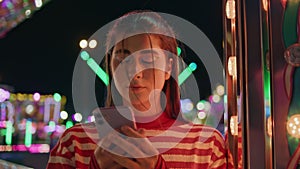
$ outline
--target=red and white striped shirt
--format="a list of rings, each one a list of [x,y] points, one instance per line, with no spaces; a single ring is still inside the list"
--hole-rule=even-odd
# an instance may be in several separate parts
[[[200,125],[173,123],[176,121],[168,117],[164,113],[157,119],[148,123],[137,123],[137,128],[144,128],[146,137],[150,140],[153,146],[160,152],[160,156],[157,168],[169,168],[204,169],[208,168],[213,169],[225,169],[227,166],[225,145],[224,140],[219,131],[211,127]],[[94,151],[98,145],[96,144],[99,140],[97,130],[94,123],[86,123],[84,124],[78,124],[68,129],[64,132],[56,146],[51,151],[47,167],[49,169],[94,168],[100,168],[95,166]]]

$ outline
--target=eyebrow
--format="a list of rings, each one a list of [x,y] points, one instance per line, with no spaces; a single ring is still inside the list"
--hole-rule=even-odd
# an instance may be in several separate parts
[[[114,54],[124,53],[125,54],[130,54],[131,52],[129,50],[125,49],[120,49],[116,51],[115,50]]]

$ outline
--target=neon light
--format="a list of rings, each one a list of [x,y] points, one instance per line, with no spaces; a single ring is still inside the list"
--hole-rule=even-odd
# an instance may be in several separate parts
[[[39,101],[41,96],[40,95],[39,93],[34,93],[33,97],[34,101]]]
[[[231,134],[237,136],[238,134],[238,117],[236,116],[231,116],[230,121],[230,130]]]
[[[14,121],[13,117],[15,113],[15,109],[13,105],[10,101],[6,101],[0,104],[1,110],[1,117],[0,121],[5,121],[7,120],[6,117],[6,108],[7,106],[8,114],[8,120],[11,121],[13,124],[14,122]]]
[[[10,97],[10,93],[7,91],[1,88],[0,89],[0,102],[3,102]]]
[[[82,60],[87,61],[90,57],[88,53],[89,52],[84,51],[83,50],[80,54]]]
[[[52,104],[54,105],[54,109],[53,113],[54,113],[53,117],[53,121],[58,122],[60,111],[61,103],[59,102],[54,101],[54,99],[52,98],[48,98],[46,100],[45,98],[45,103],[44,107],[45,105],[44,109],[45,107],[44,114],[44,122],[47,123],[49,122],[50,118],[50,105]]]
[[[67,121],[66,124],[66,129],[67,129],[73,126],[73,122],[71,121]]]
[[[50,121],[49,124],[50,132],[54,132],[56,127],[56,125],[54,121]]]
[[[181,52],[181,50],[178,46],[177,48],[177,55],[180,56]]]
[[[5,104],[2,103],[1,106],[1,121],[5,121],[6,119],[6,108]]]
[[[89,58],[87,61],[87,63],[91,69],[95,72],[100,79],[104,82],[106,86],[109,84],[109,78],[105,71],[97,64],[93,58]]]
[[[12,122],[8,121],[6,123],[6,132],[5,141],[7,145],[11,145],[12,143],[12,139],[13,127]]]
[[[105,71],[97,64],[93,58],[90,58],[90,57],[87,51],[82,51],[80,54],[80,55],[82,59],[82,60],[87,61],[88,66],[93,70],[100,79],[104,82],[106,86],[109,84],[109,78]]]
[[[178,78],[178,82],[179,80],[178,84],[180,85],[191,75],[194,70],[196,70],[197,66],[193,61],[188,67],[181,72]]]
[[[60,102],[61,100],[61,95],[57,93],[54,93],[53,97],[56,102]]]
[[[24,152],[29,151],[31,153],[46,153],[50,152],[50,146],[47,144],[32,144],[31,146],[27,147],[24,145],[0,145],[0,152],[8,152],[13,151]]]
[[[31,146],[32,140],[32,132],[31,134],[32,126],[32,122],[30,121],[26,121],[25,137],[25,146],[27,147]]]
[[[35,6],[38,8],[40,8],[43,4],[42,0],[35,0]]]

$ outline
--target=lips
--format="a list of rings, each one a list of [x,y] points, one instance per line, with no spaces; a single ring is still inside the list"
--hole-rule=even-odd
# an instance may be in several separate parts
[[[129,88],[130,90],[136,92],[141,90],[145,88],[146,87],[144,87],[140,85],[130,85]]]

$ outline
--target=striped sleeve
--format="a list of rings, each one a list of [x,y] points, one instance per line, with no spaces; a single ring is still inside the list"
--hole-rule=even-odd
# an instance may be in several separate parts
[[[93,128],[89,128],[89,126],[85,124],[80,124],[72,127],[66,130],[60,138],[58,142],[55,147],[51,150],[50,155],[47,166],[47,169],[54,169],[58,168],[63,169],[84,168],[88,168],[90,162],[90,158],[94,152],[96,145],[94,139],[91,139],[95,136]]]

